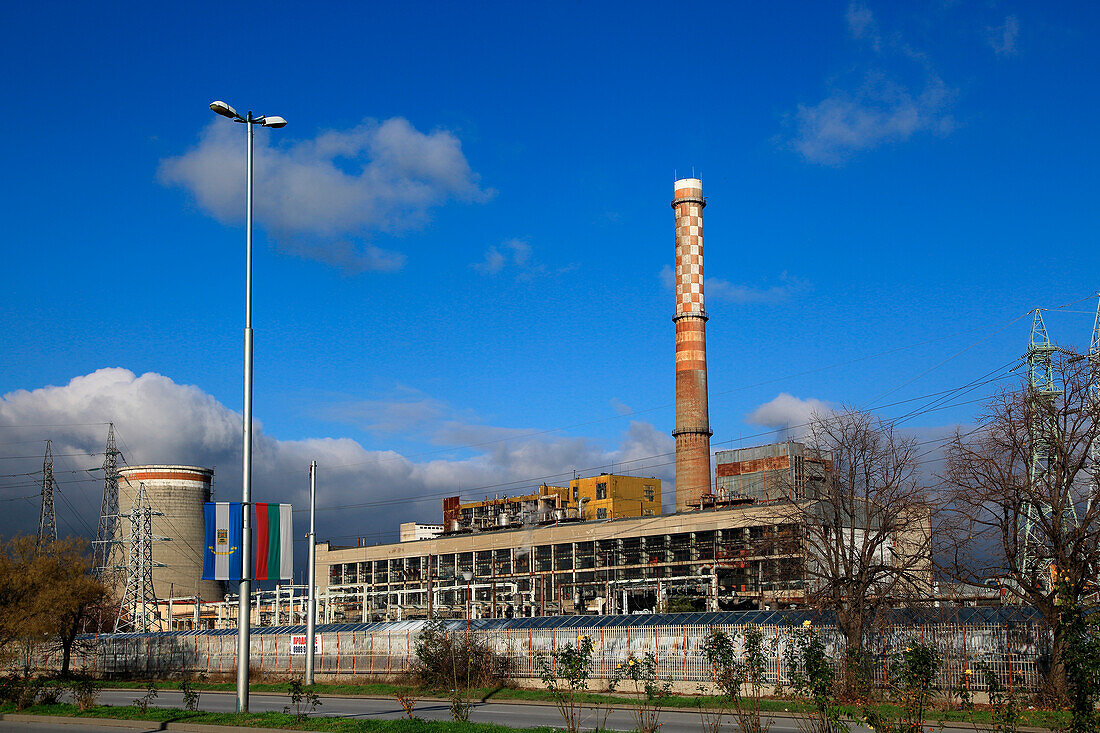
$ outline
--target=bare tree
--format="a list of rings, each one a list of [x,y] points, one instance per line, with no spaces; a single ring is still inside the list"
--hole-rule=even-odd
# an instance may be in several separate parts
[[[1038,610],[1053,630],[1052,680],[1058,692],[1065,691],[1065,632],[1060,616],[1059,591],[1078,601],[1094,590],[1100,557],[1100,508],[1089,458],[1090,447],[1097,434],[1097,405],[1093,397],[1097,376],[1087,360],[1061,349],[1053,354],[1052,369],[1057,389],[1038,394],[1026,383],[1016,390],[1003,391],[990,400],[979,420],[979,428],[968,433],[957,432],[948,449],[945,476],[949,522],[944,523],[946,545],[940,553],[947,571],[961,581],[980,585],[991,578],[1000,578],[1009,596]]]
[[[784,489],[786,501],[778,503],[776,509],[801,528],[804,538],[806,599],[820,609],[834,613],[851,655],[860,651],[873,619],[889,606],[918,597],[927,597],[931,586],[931,508],[926,491],[919,479],[917,441],[899,434],[891,424],[865,412],[850,408],[826,415],[814,414],[804,442],[826,462],[826,480],[812,483],[791,480]]]

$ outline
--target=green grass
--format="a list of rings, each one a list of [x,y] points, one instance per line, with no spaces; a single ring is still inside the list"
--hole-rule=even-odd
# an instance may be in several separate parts
[[[359,720],[313,717],[298,722],[294,715],[274,712],[237,714],[225,713],[195,712],[169,708],[150,708],[144,712],[133,706],[97,706],[81,712],[76,706],[67,704],[50,705],[37,705],[18,712],[22,714],[58,716],[80,718],[100,718],[165,722],[181,722],[261,728],[282,728],[343,733],[512,733],[519,730],[529,733],[554,733],[550,728],[538,728],[518,729],[492,724],[443,722],[405,719],[392,721],[371,719]],[[11,704],[0,705],[0,712],[8,713],[16,712]]]
[[[315,684],[312,690],[322,696],[371,696],[392,698],[399,692],[419,698],[432,697],[446,699],[449,691],[424,689],[413,686],[384,683],[360,684]],[[494,687],[470,689],[469,699],[485,701],[523,701],[553,703],[553,695],[546,690]],[[1067,728],[1071,717],[1067,711],[1038,709],[1028,710],[1025,705],[1020,711],[1019,726],[1059,729]],[[973,711],[930,709],[925,717],[932,722],[945,722],[991,724],[992,720],[990,708],[977,705]],[[762,712],[795,714],[811,712],[811,703],[801,699],[765,698],[761,702]],[[664,707],[685,709],[716,708],[722,704],[720,698],[712,696],[671,696],[665,700]],[[633,705],[638,701],[636,697],[585,692],[579,697],[585,704],[602,704]],[[113,680],[100,683],[106,689],[134,689],[136,698],[149,682]],[[250,692],[287,695],[287,683],[251,683]],[[192,687],[200,691],[235,691],[235,682],[195,682]],[[866,710],[853,706],[841,706],[841,715],[853,719],[863,719]],[[879,703],[876,707],[887,719],[900,716],[899,707]],[[162,690],[179,689],[179,682],[157,681],[156,686]],[[123,710],[127,708],[108,708],[112,710]]]

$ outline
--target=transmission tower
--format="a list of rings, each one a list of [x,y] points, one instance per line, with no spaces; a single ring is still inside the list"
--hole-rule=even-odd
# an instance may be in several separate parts
[[[47,439],[44,460],[41,493],[41,505],[40,520],[38,529],[36,546],[40,548],[45,544],[56,542],[57,536],[54,501],[54,495],[55,483],[53,473],[53,462],[51,441]]]
[[[129,513],[121,516],[129,519],[130,525],[127,570],[127,584],[115,626],[115,633],[131,631],[140,632],[152,631],[154,618],[159,618],[159,610],[153,584],[152,573],[154,567],[163,567],[163,563],[154,563],[152,559],[152,542],[168,539],[152,536],[152,517],[163,515],[150,507],[144,484],[140,483]]]
[[[1057,428],[1056,421],[1047,418],[1049,406],[1061,393],[1054,381],[1052,355],[1058,349],[1050,341],[1041,313],[1041,309],[1035,309],[1026,357],[1028,367],[1028,410],[1031,416],[1028,422],[1031,450],[1028,462],[1029,486],[1032,494],[1041,494],[1040,484],[1050,479],[1048,475]],[[1025,582],[1037,571],[1045,571],[1049,561],[1043,559],[1045,553],[1041,527],[1044,520],[1050,517],[1053,508],[1047,502],[1026,501],[1021,508],[1020,520],[1023,555],[1021,565]]]
[[[104,484],[101,510],[96,539],[94,545],[94,573],[99,580],[107,582],[112,581],[119,572],[122,561],[120,547],[121,539],[117,537],[119,526],[118,480],[119,476],[117,468],[120,453],[117,449],[113,423],[110,422],[102,469],[104,473]]]

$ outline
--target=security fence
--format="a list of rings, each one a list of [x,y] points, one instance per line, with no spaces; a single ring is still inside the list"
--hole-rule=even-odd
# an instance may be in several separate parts
[[[655,654],[657,677],[669,682],[708,683],[712,676],[702,645],[712,629],[727,632],[740,646],[744,629],[750,624],[761,627],[769,657],[767,683],[785,685],[791,682],[785,654],[794,634],[802,633],[806,623],[823,638],[830,659],[840,668],[846,656],[843,636],[827,617],[806,613],[751,612],[633,616],[583,616],[440,622],[452,633],[478,635],[506,664],[506,675],[518,680],[539,677],[539,659],[587,634],[594,642],[592,679],[605,681],[628,655]],[[937,683],[941,690],[965,685],[974,690],[984,689],[984,679],[976,671],[980,662],[995,670],[1003,684],[1022,691],[1036,690],[1049,657],[1051,642],[1049,630],[1034,613],[996,609],[967,609],[968,613],[908,614],[875,625],[864,646],[876,683],[888,682],[893,656],[915,640],[932,644],[940,653],[942,664]],[[236,671],[236,630],[108,635],[85,639],[85,648],[74,660],[74,666],[99,677],[172,676],[184,674],[227,674]],[[416,640],[426,621],[318,626],[319,648],[315,663],[317,674],[397,677],[410,671],[416,660]],[[304,626],[254,628],[251,638],[251,667],[257,674],[287,675],[304,670]],[[40,664],[47,669],[56,666],[56,658],[45,658]]]

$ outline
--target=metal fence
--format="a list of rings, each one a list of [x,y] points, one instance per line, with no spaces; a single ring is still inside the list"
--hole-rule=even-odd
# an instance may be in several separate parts
[[[655,654],[657,676],[663,681],[706,684],[712,677],[702,645],[711,630],[721,630],[732,636],[741,654],[745,624],[653,624],[648,626],[531,628],[484,628],[453,626],[452,633],[476,635],[507,663],[510,676],[516,679],[539,677],[539,659],[586,634],[594,641],[592,679],[606,680],[629,655]],[[939,652],[942,662],[937,684],[943,689],[967,686],[975,690],[984,689],[984,680],[977,670],[980,662],[997,672],[1002,684],[1021,690],[1036,690],[1051,650],[1050,632],[1038,621],[1023,622],[898,624],[885,627],[873,635],[866,650],[877,684],[888,682],[894,657],[915,639],[932,644]],[[86,648],[74,657],[74,667],[99,676],[169,676],[183,674],[227,674],[236,671],[236,631],[223,631],[101,636],[87,640]],[[409,673],[416,660],[416,643],[423,621],[387,624],[319,626],[320,650],[315,662],[317,674],[391,676]],[[284,675],[304,669],[304,655],[291,653],[292,635],[304,635],[303,626],[255,629],[251,638],[251,668],[260,674]],[[761,624],[768,656],[767,683],[790,684],[785,654],[800,626]],[[822,636],[827,653],[839,670],[845,656],[843,635],[832,625],[814,625],[813,631]],[[56,668],[57,656],[40,660],[42,668]]]

